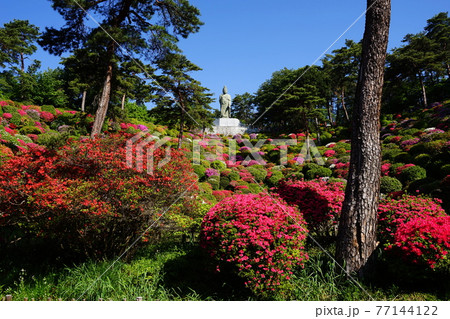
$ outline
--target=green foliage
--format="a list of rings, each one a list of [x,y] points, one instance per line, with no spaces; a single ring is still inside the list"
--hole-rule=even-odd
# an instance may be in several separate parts
[[[305,174],[310,170],[316,170],[320,168],[321,166],[315,163],[307,163],[303,165],[302,173],[303,172]]]
[[[257,182],[261,182],[266,178],[267,174],[267,170],[264,170],[266,169],[260,167],[256,167],[257,165],[253,166],[251,166],[246,169],[252,174],[252,175]]]
[[[206,168],[200,165],[193,165],[194,172],[198,175],[199,180],[202,180],[205,176]]]
[[[395,155],[394,160],[395,162],[399,162],[408,163],[412,162],[412,156],[407,152],[402,152]]]
[[[315,169],[311,169],[307,170],[305,174],[305,178],[308,180],[310,180],[314,179],[318,177],[329,177],[333,174],[332,173],[331,169],[324,167],[319,166],[319,167]]]
[[[417,165],[421,166],[422,167],[427,167],[427,166],[431,161],[432,158],[431,155],[427,154],[420,154],[415,157],[414,158],[413,162]]]
[[[48,112],[54,115],[56,115],[56,110],[54,106],[52,105],[43,105],[42,107],[41,105],[41,110],[44,111]]]
[[[445,176],[450,175],[450,164],[446,164],[442,166],[441,171],[443,176]]]
[[[18,20],[14,19],[13,21],[4,24],[3,28],[0,28],[0,67],[5,67],[7,64],[19,66],[24,72],[24,59],[35,52],[37,48],[34,44],[38,38],[39,34],[39,28],[29,23],[29,20]]]
[[[220,188],[220,176],[210,176],[207,180],[208,183],[211,184],[213,190],[219,190]]]
[[[284,178],[283,174],[281,171],[277,170],[273,171],[270,177],[268,178],[266,178],[266,184],[270,187],[274,187],[278,186],[279,181]]]
[[[419,166],[413,166],[411,167],[406,168],[401,172],[400,176],[401,180],[405,183],[410,183],[414,181],[419,180],[426,178],[426,170],[423,168]]]
[[[38,136],[37,143],[46,147],[50,149],[55,149],[60,147],[64,145],[69,137],[69,133],[59,133],[55,131],[49,131]]]
[[[219,171],[221,171],[225,169],[226,169],[226,164],[224,162],[217,160],[212,162],[211,161],[210,167],[215,169]]]
[[[384,175],[381,179],[381,185],[380,187],[381,193],[386,194],[393,192],[401,191],[402,190],[402,186],[401,182],[397,179],[393,177],[385,176]]]

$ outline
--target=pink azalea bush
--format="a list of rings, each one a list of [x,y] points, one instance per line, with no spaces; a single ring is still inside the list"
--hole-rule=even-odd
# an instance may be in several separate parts
[[[379,240],[383,243],[385,250],[393,252],[414,263],[424,263],[433,268],[437,261],[442,260],[449,250],[450,232],[449,223],[445,212],[440,205],[440,200],[406,195],[398,199],[387,199],[382,201],[379,206],[378,213],[378,224]]]
[[[302,266],[308,257],[304,250],[304,244],[307,234],[306,224],[302,216],[296,208],[287,206],[285,202],[263,193],[258,194],[239,194],[224,199],[211,209],[204,218],[201,229],[200,240],[201,245],[217,262],[217,268],[218,272],[223,265],[228,265],[241,277],[245,280],[245,285],[258,295],[264,298],[269,297],[275,291],[288,294],[290,288],[290,277],[296,267]]]
[[[401,251],[404,257],[415,263],[425,264],[433,268],[442,260],[444,260],[450,251],[450,216],[437,216],[439,217],[418,218],[414,218],[405,223],[400,225],[393,235],[393,240],[391,245],[387,247],[388,250],[397,249]]]
[[[279,186],[274,191],[289,204],[298,207],[308,224],[311,230],[321,233],[329,233],[332,227],[337,224],[344,197],[344,186],[342,182],[331,183],[321,180],[314,180],[310,181],[291,181],[281,182]]]

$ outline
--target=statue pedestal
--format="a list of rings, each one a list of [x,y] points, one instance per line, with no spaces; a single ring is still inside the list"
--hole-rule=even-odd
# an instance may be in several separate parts
[[[208,130],[208,133],[220,134],[225,135],[230,135],[243,134],[245,133],[247,128],[242,126],[241,125],[239,119],[235,118],[219,118],[214,121],[213,124],[212,130]]]

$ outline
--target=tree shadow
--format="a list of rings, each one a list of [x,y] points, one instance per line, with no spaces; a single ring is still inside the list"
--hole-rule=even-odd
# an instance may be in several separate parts
[[[243,279],[232,273],[230,269],[223,269],[219,272],[214,271],[214,266],[209,256],[198,247],[192,247],[186,254],[166,262],[164,266],[164,286],[175,293],[183,299],[188,298],[194,294],[198,296],[201,300],[252,300],[254,297],[249,289],[245,288]]]

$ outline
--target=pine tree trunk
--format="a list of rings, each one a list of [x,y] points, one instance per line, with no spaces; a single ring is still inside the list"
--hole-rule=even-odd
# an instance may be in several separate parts
[[[181,97],[179,100],[180,106],[180,126],[178,140],[178,149],[181,149],[183,136],[184,132],[184,114],[185,112],[183,99]]]
[[[428,105],[427,100],[426,90],[422,75],[419,73],[418,75],[421,87],[422,97],[423,106],[426,107]]]
[[[85,107],[86,95],[87,93],[85,89],[83,92],[82,98],[81,109],[82,112],[85,112]]]
[[[330,99],[327,105],[328,117],[329,117],[330,125],[332,128],[334,125],[332,115],[332,103]]]
[[[357,272],[361,276],[366,276],[370,271],[373,265],[371,258],[376,247],[377,213],[380,189],[381,152],[379,133],[380,129],[380,114],[381,98],[390,20],[391,0],[367,0],[367,8],[371,7],[366,14],[366,19],[361,66],[359,72],[355,106],[353,112],[350,170],[346,190],[339,226],[336,251],[337,262],[344,263],[348,272]]]
[[[346,89],[342,88],[341,95],[341,102],[347,122],[350,122],[350,118],[346,107],[345,100],[345,90]]]
[[[101,131],[107,112],[110,99],[111,87],[112,74],[113,66],[112,62],[110,62],[107,68],[106,77],[103,88],[102,93],[97,110],[91,134],[91,138],[93,138],[101,133]]]
[[[122,97],[121,105],[121,109],[124,110],[125,101],[126,97],[126,96],[125,92]]]
[[[21,67],[21,71],[24,72],[25,72],[24,54],[21,52],[20,55]]]

